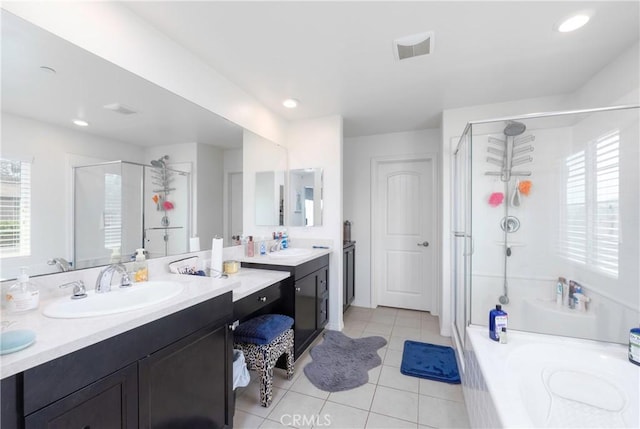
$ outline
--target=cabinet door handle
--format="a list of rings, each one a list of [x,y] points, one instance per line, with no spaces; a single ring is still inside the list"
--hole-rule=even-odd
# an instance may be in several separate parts
[[[429,242],[427,241],[425,241],[421,243],[417,243],[418,246],[428,247],[429,246]]]
[[[239,320],[237,320],[232,323],[233,324],[228,325],[229,330],[234,331],[240,325]]]
[[[267,301],[267,297],[265,296],[261,296],[263,297],[258,297],[258,301],[262,302],[266,302]]]
[[[301,290],[301,288],[300,287],[296,287],[295,290],[296,292],[300,292]]]

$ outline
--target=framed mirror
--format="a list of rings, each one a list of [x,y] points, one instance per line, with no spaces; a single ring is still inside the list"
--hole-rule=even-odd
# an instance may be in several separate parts
[[[215,235],[226,236],[226,229],[239,228],[228,219],[242,212],[242,194],[231,192],[230,174],[242,171],[243,129],[203,108],[182,98],[3,10],[1,14],[2,94],[2,175],[1,198],[11,209],[2,211],[0,249],[3,279],[16,278],[19,266],[27,266],[32,276],[60,271],[53,258],[62,258],[73,263],[75,251],[74,237],[88,233],[100,240],[82,240],[83,268],[107,264],[117,241],[104,230],[131,231],[121,239],[121,258],[126,262],[137,247],[150,247],[152,257],[184,253],[191,237],[198,236],[201,250],[208,250]],[[92,179],[96,188],[83,189],[74,202],[73,167],[120,162],[128,168],[107,169]],[[176,174],[167,186],[155,187],[158,160],[168,169],[186,173],[188,177]],[[145,225],[128,217],[124,211],[114,214],[113,209],[134,207],[153,215]],[[127,186],[141,183],[143,175],[147,182],[144,193],[129,191]],[[180,235],[164,240],[174,226],[183,228]],[[104,193],[105,184],[121,193]],[[80,223],[91,232],[75,230]]]
[[[302,169],[289,170],[289,206],[288,225],[295,226],[321,226],[323,221],[322,217],[323,213],[323,170],[320,168],[308,168]]]

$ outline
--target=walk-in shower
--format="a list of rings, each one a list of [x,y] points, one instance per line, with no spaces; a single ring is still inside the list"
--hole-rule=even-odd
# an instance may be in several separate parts
[[[454,169],[453,267],[454,291],[454,332],[463,343],[467,324],[486,325],[489,310],[500,302],[509,314],[509,326],[513,329],[623,343],[628,340],[628,330],[640,321],[639,260],[640,177],[639,112],[638,105],[609,108],[527,115],[469,123],[456,149]],[[585,312],[556,302],[556,285],[560,276],[579,284],[587,301]]]
[[[166,165],[167,155],[146,165],[124,161],[118,161],[75,167],[73,173],[73,267],[82,268],[108,264],[118,258],[127,263],[137,248],[144,247],[151,257],[187,253],[190,234],[191,205],[190,174],[170,168]]]

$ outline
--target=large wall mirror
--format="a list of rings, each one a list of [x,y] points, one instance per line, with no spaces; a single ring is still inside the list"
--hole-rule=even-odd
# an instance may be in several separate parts
[[[124,262],[141,246],[148,248],[151,257],[188,252],[190,237],[199,236],[201,250],[209,249],[215,235],[227,237],[242,232],[243,129],[192,103],[2,10],[2,108],[1,197],[2,207],[0,254],[3,279],[15,278],[19,266],[28,266],[32,275],[58,272],[59,266],[47,264],[57,257],[73,262],[77,243],[84,255],[76,266],[87,267],[108,264],[119,251]],[[89,125],[81,126],[71,123],[76,119],[86,121]]]

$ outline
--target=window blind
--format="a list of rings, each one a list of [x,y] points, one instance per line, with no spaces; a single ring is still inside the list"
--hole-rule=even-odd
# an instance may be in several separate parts
[[[566,258],[612,276],[618,277],[619,241],[620,234],[619,213],[619,131],[616,130],[601,136],[588,144],[586,149],[566,158],[565,167],[565,199],[562,249]]]
[[[121,247],[122,225],[122,195],[121,176],[116,174],[105,174],[104,180],[105,190],[104,213],[104,245],[106,249],[118,249]]]
[[[31,216],[31,166],[29,162],[0,159],[0,256],[7,257],[30,256]]]

